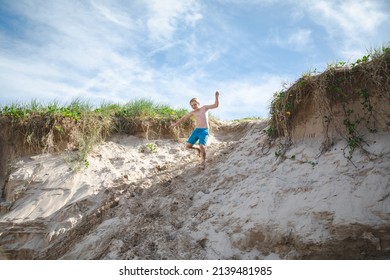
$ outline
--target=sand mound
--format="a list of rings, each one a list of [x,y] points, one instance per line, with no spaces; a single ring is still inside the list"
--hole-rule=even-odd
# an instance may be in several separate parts
[[[322,141],[322,150],[326,150],[332,146],[334,142],[343,139],[347,141],[352,154],[356,147],[362,148],[364,141],[364,136],[368,134],[383,131],[388,131],[390,126],[390,50],[366,63],[354,65],[350,67],[331,68],[323,73],[312,76],[308,75],[301,78],[289,88],[276,94],[271,106],[272,121],[269,133],[275,136],[282,136],[287,138],[287,142],[296,142],[301,139],[316,138]]]
[[[0,244],[7,257],[27,259],[266,259],[313,258],[317,259],[340,258],[386,258],[390,256],[389,167],[390,150],[388,133],[377,133],[370,141],[370,157],[362,153],[354,155],[354,165],[342,153],[345,143],[341,140],[329,151],[316,158],[321,144],[309,138],[290,148],[283,163],[276,159],[277,146],[267,148],[266,122],[248,122],[246,123],[214,127],[208,151],[207,170],[200,171],[195,155],[184,148],[183,142],[172,140],[147,140],[138,137],[116,135],[96,148],[89,157],[90,166],[79,173],[72,173],[62,155],[47,154],[20,158],[13,168],[5,187],[6,199],[13,202],[1,217],[0,228]]]

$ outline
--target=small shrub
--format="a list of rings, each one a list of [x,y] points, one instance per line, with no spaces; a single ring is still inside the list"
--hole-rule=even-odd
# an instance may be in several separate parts
[[[157,145],[153,143],[150,143],[146,144],[146,146],[147,150],[151,153],[156,153],[157,151]]]

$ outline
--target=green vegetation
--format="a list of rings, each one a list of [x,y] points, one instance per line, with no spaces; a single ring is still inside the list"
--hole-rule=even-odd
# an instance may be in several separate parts
[[[53,152],[67,149],[68,153],[66,160],[72,164],[72,170],[78,170],[83,167],[89,167],[87,157],[95,145],[107,138],[111,133],[125,133],[132,134],[143,133],[146,138],[153,137],[157,138],[161,135],[169,135],[176,138],[183,133],[182,129],[172,129],[168,126],[188,112],[184,109],[175,110],[166,105],[157,104],[147,99],[134,100],[124,105],[105,103],[98,107],[94,107],[87,102],[77,99],[65,105],[54,102],[44,105],[34,100],[26,104],[13,104],[0,107],[0,119],[4,124],[8,122],[11,127],[7,136],[7,142],[13,142],[12,145],[20,145],[27,148],[32,152]],[[190,128],[192,122],[187,122],[183,128]],[[151,152],[156,151],[151,146]]]
[[[362,131],[367,131],[371,133],[377,132],[378,127],[383,127],[383,122],[387,128],[390,124],[390,114],[386,113],[390,108],[382,106],[390,105],[390,46],[383,46],[382,48],[374,50],[353,62],[349,63],[342,61],[328,64],[325,72],[318,74],[317,69],[303,74],[291,87],[275,92],[270,108],[270,124],[266,131],[271,143],[279,137],[286,139],[283,148],[277,154],[283,155],[291,143],[294,129],[297,125],[307,118],[307,114],[318,114],[322,119],[323,130],[326,135],[323,144],[323,152],[333,144],[328,133],[337,133],[346,140],[349,151],[345,158],[351,159],[354,151],[358,148],[362,149],[365,143]]]
[[[149,153],[157,153],[157,145],[153,143],[147,143],[145,146],[144,152],[145,151],[147,151]]]
[[[130,102],[126,104],[122,107],[118,107],[114,115],[121,117],[134,117],[157,118],[170,118],[170,119],[180,117],[186,114],[188,111],[184,109],[175,110],[170,107],[166,105],[155,104],[152,100],[148,99],[141,99],[139,100],[135,100]]]
[[[57,102],[50,103],[46,105],[41,104],[34,100],[26,104],[13,104],[0,107],[0,116],[6,116],[16,120],[24,120],[36,116],[64,117],[76,120],[80,120],[80,117],[85,115],[94,113],[101,116],[131,117],[158,118],[179,118],[189,112],[185,109],[180,109],[176,110],[166,105],[157,104],[151,100],[145,99],[134,100],[124,105],[122,105],[111,103],[104,103],[100,105],[100,107],[95,108],[87,102],[77,99],[68,104],[62,106]]]
[[[237,122],[250,121],[260,121],[265,119],[261,117],[252,116],[254,117],[246,117],[238,119],[234,119],[233,122]]]
[[[88,112],[92,110],[92,106],[77,99],[71,102],[68,106],[60,106],[58,102],[53,102],[46,105],[40,104],[36,100],[32,100],[29,104],[13,104],[6,106],[0,107],[0,116],[6,116],[11,118],[15,120],[25,120],[33,116],[39,116],[66,117],[71,118],[75,120],[79,120],[81,114]]]

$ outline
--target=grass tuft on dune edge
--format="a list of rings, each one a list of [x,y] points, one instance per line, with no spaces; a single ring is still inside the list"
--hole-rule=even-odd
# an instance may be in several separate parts
[[[315,115],[320,121],[322,128],[323,143],[322,152],[327,150],[333,145],[332,134],[336,133],[347,142],[347,151],[346,156],[349,160],[356,149],[363,149],[365,142],[364,135],[382,130],[390,130],[390,46],[384,46],[380,49],[373,51],[352,63],[340,62],[328,64],[327,70],[322,73],[306,73],[291,86],[275,93],[270,108],[270,124],[267,130],[270,142],[278,138],[284,138],[282,151],[278,154],[283,155],[291,144],[298,127],[303,125],[306,121]]]
[[[27,150],[31,153],[52,152],[67,150],[73,151],[69,157],[69,161],[88,166],[87,157],[95,145],[100,143],[113,133],[140,134],[146,138],[154,138],[165,137],[178,138],[185,134],[187,129],[191,129],[192,121],[186,122],[181,128],[173,129],[169,127],[171,123],[177,120],[189,111],[182,109],[174,109],[166,105],[158,104],[148,99],[134,100],[124,105],[109,103],[102,104],[98,107],[93,107],[89,102],[76,99],[68,104],[62,105],[57,102],[42,104],[33,99],[30,103],[14,103],[10,105],[0,107],[0,119],[2,127],[7,128],[3,130],[1,137],[6,140],[3,142],[15,146],[22,146],[21,149]]]

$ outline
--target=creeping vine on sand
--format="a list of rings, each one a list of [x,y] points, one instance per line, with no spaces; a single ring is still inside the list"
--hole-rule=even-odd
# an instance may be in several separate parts
[[[312,111],[322,120],[323,134],[321,149],[321,154],[327,151],[333,145],[335,137],[340,137],[346,140],[348,152],[344,153],[346,158],[351,160],[353,154],[358,148],[364,151],[364,145],[367,144],[364,138],[364,133],[374,133],[380,130],[389,130],[390,123],[390,48],[384,46],[381,50],[373,52],[350,64],[343,62],[328,65],[327,69],[323,74],[313,73],[316,75],[305,74],[290,87],[274,93],[274,98],[271,103],[270,113],[271,117],[269,126],[266,131],[269,139],[284,139],[278,141],[276,156],[283,156],[293,140],[293,134],[295,127],[309,117],[307,113],[308,108],[313,108]],[[270,140],[269,144],[277,142]]]

